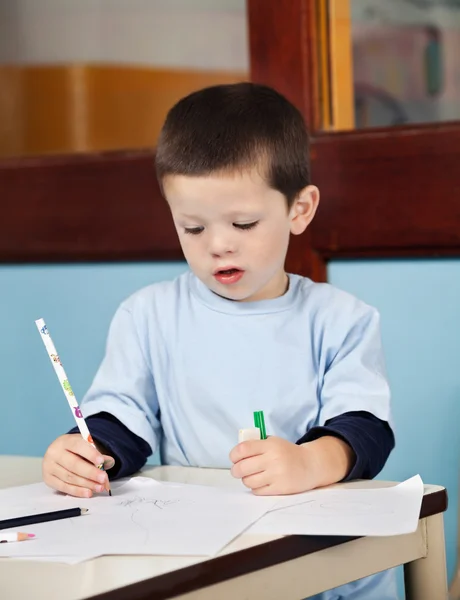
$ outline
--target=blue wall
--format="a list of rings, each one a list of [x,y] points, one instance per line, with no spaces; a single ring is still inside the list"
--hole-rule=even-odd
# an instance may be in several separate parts
[[[449,508],[445,515],[445,527],[449,578],[453,576],[456,557],[458,490],[460,468],[460,260],[438,260],[434,261],[370,261],[332,262],[329,267],[329,282],[352,293],[379,309],[382,321],[382,333],[388,372],[392,390],[396,433],[396,447],[379,478],[400,480],[419,473],[425,483],[440,484],[447,488],[449,496]]]
[[[167,264],[35,266],[0,267],[0,312],[2,319],[0,342],[0,391],[1,407],[0,430],[0,454],[42,455],[51,441],[74,425],[73,418],[34,322],[37,318],[44,318],[78,401],[90,384],[103,355],[108,328],[111,319],[120,302],[134,291],[153,282],[174,277],[188,268],[185,263]]]
[[[329,278],[332,283],[357,295],[380,310],[382,318],[382,331],[393,394],[393,404],[397,430],[397,447],[380,477],[399,480],[419,473],[425,482],[445,485],[449,490],[450,506],[445,518],[449,576],[453,574],[455,559],[460,440],[460,261],[337,262],[330,265]],[[0,454],[42,455],[50,441],[73,425],[72,417],[33,321],[42,316],[47,323],[77,398],[81,398],[91,381],[103,353],[108,324],[118,304],[133,291],[152,282],[176,276],[187,268],[184,263],[164,264],[43,266],[0,266],[0,312],[3,321],[0,342]]]

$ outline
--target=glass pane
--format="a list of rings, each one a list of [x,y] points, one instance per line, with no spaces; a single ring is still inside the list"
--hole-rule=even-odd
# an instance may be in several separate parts
[[[359,128],[436,122],[460,119],[460,0],[350,0],[352,38],[355,127]]]
[[[206,85],[244,80],[249,78],[249,56],[245,0],[75,0],[0,0],[0,157],[50,153],[81,152],[154,146],[166,112],[181,96]]]

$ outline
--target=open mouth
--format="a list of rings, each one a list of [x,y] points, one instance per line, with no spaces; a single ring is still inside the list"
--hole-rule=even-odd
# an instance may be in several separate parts
[[[219,271],[215,274],[218,275],[231,275],[240,272],[240,270],[236,268],[230,268],[232,269],[222,270]]]
[[[214,272],[215,279],[221,283],[226,284],[230,284],[238,282],[244,275],[244,271],[235,267],[226,269],[222,269]]]

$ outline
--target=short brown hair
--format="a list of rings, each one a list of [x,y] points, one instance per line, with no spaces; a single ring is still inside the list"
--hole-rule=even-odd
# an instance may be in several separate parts
[[[192,93],[178,101],[169,111],[159,137],[156,154],[156,167],[158,179],[161,186],[163,178],[169,175],[204,176],[219,172],[229,172],[260,167],[268,185],[285,195],[289,207],[300,191],[310,184],[309,157],[309,138],[304,120],[299,110],[277,91],[264,85],[248,82],[241,83],[211,86]]]

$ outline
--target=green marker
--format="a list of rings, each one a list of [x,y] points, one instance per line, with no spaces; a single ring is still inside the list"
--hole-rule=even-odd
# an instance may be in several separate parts
[[[267,439],[265,424],[263,411],[257,411],[255,412],[254,413],[254,426],[258,428],[259,428],[260,432],[261,439]]]

